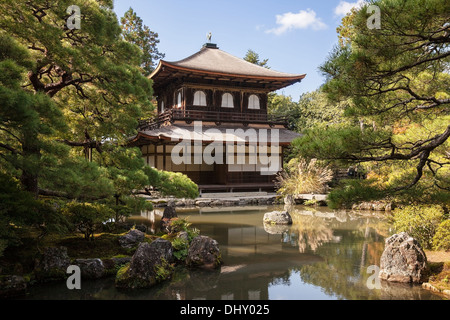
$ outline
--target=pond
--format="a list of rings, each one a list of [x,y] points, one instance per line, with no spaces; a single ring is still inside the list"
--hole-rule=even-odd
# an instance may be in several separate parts
[[[269,226],[263,224],[263,213],[275,210],[283,210],[283,206],[258,206],[250,207],[184,209],[177,208],[178,216],[186,219],[203,234],[218,240],[224,262],[223,266],[215,271],[189,270],[179,267],[171,280],[149,289],[126,292],[115,289],[113,278],[93,281],[82,281],[82,290],[68,290],[64,284],[48,284],[31,288],[28,299],[100,299],[195,300],[199,299],[214,300],[375,300],[383,299],[432,300],[443,298],[417,285],[391,284],[381,281],[378,287],[374,275],[384,248],[384,239],[390,235],[389,225],[382,213],[335,211],[323,207],[315,208],[295,206],[291,212],[294,222],[292,226]],[[146,221],[153,228],[158,222],[158,215],[153,212],[133,218]]]

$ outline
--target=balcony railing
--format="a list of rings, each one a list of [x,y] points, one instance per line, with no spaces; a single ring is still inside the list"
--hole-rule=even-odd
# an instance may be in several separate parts
[[[259,113],[244,113],[224,112],[193,110],[171,109],[157,116],[156,118],[140,121],[139,126],[139,130],[150,130],[158,128],[165,123],[177,121],[184,121],[189,124],[195,121],[215,122],[218,125],[225,123],[240,123],[245,126],[252,123],[258,124],[281,125],[286,126],[287,122],[286,118],[282,117]]]

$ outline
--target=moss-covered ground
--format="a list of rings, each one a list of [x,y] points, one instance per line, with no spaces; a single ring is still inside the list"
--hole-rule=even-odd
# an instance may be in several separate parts
[[[426,251],[428,263],[430,270],[430,274],[428,282],[437,289],[442,290],[450,290],[450,251]]]

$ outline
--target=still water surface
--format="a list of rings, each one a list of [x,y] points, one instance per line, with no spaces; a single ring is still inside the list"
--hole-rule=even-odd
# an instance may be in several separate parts
[[[32,288],[28,298],[47,299],[154,299],[260,300],[334,300],[343,299],[347,300],[388,299],[429,300],[442,299],[442,297],[418,286],[382,283],[375,289],[374,271],[368,272],[368,266],[378,266],[384,247],[384,239],[390,235],[389,225],[382,214],[357,212],[333,211],[326,208],[313,209],[296,205],[291,212],[294,222],[292,226],[269,226],[263,224],[263,213],[274,210],[282,210],[283,206],[258,206],[252,207],[177,209],[179,217],[185,218],[203,234],[218,240],[224,263],[220,270],[212,271],[177,269],[172,280],[149,289],[136,290],[131,292],[115,290],[113,278],[93,281],[82,281],[82,290],[68,290],[64,284],[49,284]],[[158,213],[150,212],[134,218],[145,222],[152,228],[159,224]]]

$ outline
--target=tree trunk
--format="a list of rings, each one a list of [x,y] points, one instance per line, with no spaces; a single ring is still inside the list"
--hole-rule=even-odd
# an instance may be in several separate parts
[[[38,182],[39,163],[41,158],[41,152],[37,134],[36,132],[28,132],[24,138],[22,146],[23,154],[23,160],[24,162],[22,166],[21,184],[25,190],[33,194],[36,199],[39,193]]]

